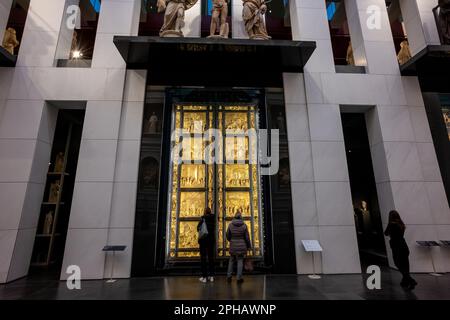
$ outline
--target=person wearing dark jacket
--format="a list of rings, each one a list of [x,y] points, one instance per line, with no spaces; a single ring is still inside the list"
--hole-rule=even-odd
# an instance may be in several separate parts
[[[230,255],[227,274],[227,281],[231,283],[234,261],[237,260],[237,280],[239,284],[243,282],[242,274],[243,268],[243,261],[247,251],[251,249],[251,245],[249,233],[247,226],[242,219],[242,214],[238,211],[232,221],[228,227],[226,234],[226,238],[230,243]]]
[[[404,235],[406,227],[397,211],[393,210],[389,214],[389,218],[388,225],[385,231],[385,235],[390,237],[390,244],[392,251],[394,263],[402,275],[401,286],[409,290],[413,290],[418,283],[411,277],[410,273],[409,256],[410,252],[407,244],[405,240]]]
[[[212,282],[214,281],[214,273],[216,236],[216,218],[209,207],[204,209],[204,213],[197,227],[197,231],[200,231],[201,225],[204,221],[206,223],[208,234],[203,238],[198,240],[199,245],[200,249],[201,267],[201,271],[202,275],[199,280],[205,284],[208,280]]]

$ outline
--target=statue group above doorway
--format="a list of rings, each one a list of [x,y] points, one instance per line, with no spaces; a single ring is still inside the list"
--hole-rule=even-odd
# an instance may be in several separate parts
[[[185,11],[190,9],[196,4],[198,0],[157,0],[158,12],[164,12],[164,22],[158,34],[162,37],[184,37],[182,30],[184,26]],[[242,16],[246,31],[250,39],[257,40],[266,40],[271,39],[267,32],[266,25],[264,17],[267,11],[267,0],[242,0],[243,4]],[[213,4],[209,38],[228,38],[229,34],[229,25],[227,21],[228,13],[229,0],[212,0]],[[218,30],[219,34],[215,34]]]

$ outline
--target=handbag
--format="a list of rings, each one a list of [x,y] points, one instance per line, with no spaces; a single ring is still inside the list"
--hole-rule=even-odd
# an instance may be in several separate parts
[[[208,231],[206,223],[204,219],[203,219],[199,229],[198,235],[199,239],[203,239],[208,235]]]
[[[251,259],[247,258],[246,257],[244,264],[244,269],[245,271],[252,272],[254,270],[253,261]]]

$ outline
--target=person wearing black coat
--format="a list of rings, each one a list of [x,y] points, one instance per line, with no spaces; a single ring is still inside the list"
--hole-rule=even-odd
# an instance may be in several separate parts
[[[199,280],[205,284],[208,280],[212,282],[214,281],[214,274],[216,238],[216,218],[209,207],[204,209],[204,213],[197,227],[197,231],[200,231],[201,225],[204,221],[206,223],[208,234],[203,238],[198,240],[199,245],[200,249],[201,267],[201,272],[202,274]]]
[[[410,273],[409,256],[410,252],[407,244],[405,240],[404,235],[406,227],[397,211],[393,210],[389,214],[389,220],[388,225],[385,231],[385,235],[390,237],[390,244],[392,251],[394,263],[402,275],[401,286],[409,290],[413,290],[418,283],[411,277]]]

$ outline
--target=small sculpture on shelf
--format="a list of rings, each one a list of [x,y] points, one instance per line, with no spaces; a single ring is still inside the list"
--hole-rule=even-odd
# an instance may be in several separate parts
[[[264,0],[243,0],[243,19],[245,24],[245,28],[247,32],[250,39],[261,40],[266,40],[271,39],[267,32],[265,23],[264,16],[267,10],[266,1]]]
[[[56,156],[55,163],[54,171],[57,172],[63,172],[64,170],[64,154],[63,152],[59,152]]]
[[[182,28],[184,27],[184,23],[185,11],[191,8],[195,5],[198,0],[158,0],[157,2],[158,12],[164,12],[164,21],[163,25],[160,30],[159,35],[162,37],[183,37]]]
[[[346,59],[347,65],[354,66],[355,66],[355,62],[354,58],[352,42],[350,41],[348,46],[347,48]]]
[[[5,34],[3,39],[2,46],[12,55],[14,55],[14,50],[20,43],[17,39],[16,29],[9,27],[5,32]]]
[[[210,29],[210,34],[209,38],[228,38],[229,34],[229,24],[227,23],[228,7],[228,0],[213,0],[212,16],[211,20]],[[215,35],[218,28],[219,30],[219,35]]]
[[[412,58],[409,46],[408,41],[405,40],[401,42],[400,46],[401,48],[397,56],[398,61],[400,65],[402,65],[406,63],[406,62]]]
[[[439,20],[439,26],[442,38],[443,43],[442,44],[446,45],[450,45],[450,0],[439,0],[439,6],[440,8],[438,20]]]
[[[145,129],[145,133],[157,133],[158,131],[158,126],[159,122],[158,117],[154,111],[148,120]]]
[[[60,190],[60,185],[59,181],[57,181],[52,183],[51,182],[49,193],[48,202],[52,203],[56,203],[58,199],[58,197]]]
[[[45,216],[44,224],[43,229],[43,234],[47,234],[45,235],[51,234],[53,221],[53,211],[49,211]]]

